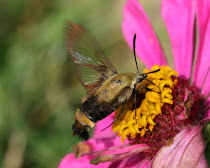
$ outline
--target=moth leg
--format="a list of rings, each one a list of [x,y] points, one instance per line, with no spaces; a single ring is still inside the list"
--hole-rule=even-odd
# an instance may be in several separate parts
[[[134,98],[135,106],[135,116],[136,123],[137,125],[137,120],[136,117],[137,119],[136,114],[136,95],[138,92],[136,89],[136,85],[134,85],[134,92],[135,100]]]
[[[141,87],[137,90],[136,91],[137,93],[143,89],[145,89],[147,91],[153,91],[153,90],[146,87]]]
[[[154,91],[146,87],[141,87],[137,90],[136,91],[136,86],[134,86],[134,90],[135,100],[134,98],[135,106],[135,115],[136,123],[137,125],[136,112],[136,95],[140,90],[144,89],[148,91]]]
[[[116,119],[108,126],[102,130],[100,131],[103,131],[110,127],[113,123],[114,125],[115,120],[116,122],[117,120],[121,115],[124,109],[126,102],[127,98],[123,103],[123,106],[120,113],[118,115]]]
[[[137,93],[141,90],[144,89],[147,91],[153,91],[158,93],[162,93],[160,92],[158,92],[153,90],[146,87],[140,87],[137,91],[136,89]]]

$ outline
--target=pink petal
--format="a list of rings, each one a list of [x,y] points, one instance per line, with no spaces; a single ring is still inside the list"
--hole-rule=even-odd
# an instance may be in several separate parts
[[[188,78],[190,78],[192,66],[193,57],[194,41],[193,43],[194,33],[194,24],[195,18],[194,1],[190,0],[163,0],[162,3],[162,15],[164,19],[170,38],[172,44],[172,48],[174,57],[174,62],[177,72],[178,70],[179,75],[183,75],[187,77]]]
[[[131,48],[133,48],[133,38],[135,33],[136,35],[136,52],[137,54],[147,67],[150,68],[155,64],[161,65],[163,64],[167,64],[165,57],[158,40],[154,31],[151,25],[147,16],[139,2],[136,0],[128,0],[124,8],[123,15],[123,20],[122,29],[125,39],[130,47]]]
[[[208,163],[207,165],[206,159],[204,154],[202,154],[202,155],[197,166],[199,168],[204,168],[204,167],[208,168]]]
[[[109,162],[101,163],[96,166],[97,165],[93,165],[89,163],[91,159],[92,158],[86,155],[78,159],[75,158],[73,154],[69,154],[67,155],[66,155],[60,163],[58,167],[59,168],[85,168],[83,167],[88,168],[103,168],[110,167],[108,166],[112,163]]]
[[[165,157],[164,159],[165,156],[169,156],[172,151],[173,153],[174,148],[179,144],[183,136],[189,132],[189,127],[188,127],[175,136],[174,141],[174,143],[170,146],[169,147],[171,148],[164,147],[163,146],[153,159],[152,165],[155,165],[156,164],[160,166],[161,165],[162,167],[165,161]],[[166,149],[167,149],[167,151],[163,150]],[[171,155],[170,158],[168,159],[171,159]]]
[[[94,130],[93,137],[96,138],[105,138],[117,136],[115,135],[117,134],[112,131],[112,126],[111,126],[105,130],[104,131],[100,131],[102,130],[111,124],[114,120],[114,112],[102,120],[97,122]]]
[[[194,167],[198,167],[198,165],[205,167],[206,167],[207,163],[205,159],[200,160],[203,157],[205,148],[205,143],[202,137],[202,126],[201,128],[199,124],[198,126],[193,127],[192,129],[188,127],[186,128],[174,137],[174,143],[171,145],[162,147],[161,149],[156,155],[153,160],[152,165],[154,167],[184,167],[188,168]]]
[[[195,69],[194,74],[194,83],[199,87],[201,87],[203,83],[204,82],[202,93],[207,94],[207,90],[208,92],[210,89],[210,76],[209,72],[205,82],[204,81],[205,76],[206,76],[207,72],[210,67],[210,47],[209,49],[210,43],[210,2],[209,0],[205,0],[199,1],[201,0],[196,0],[196,7],[197,19],[198,27],[199,39],[197,56]]]

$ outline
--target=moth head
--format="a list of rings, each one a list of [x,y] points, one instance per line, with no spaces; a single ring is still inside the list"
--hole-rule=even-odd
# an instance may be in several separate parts
[[[137,77],[136,82],[139,83],[146,79],[147,78],[147,74],[143,73],[139,74],[140,73],[137,73]]]

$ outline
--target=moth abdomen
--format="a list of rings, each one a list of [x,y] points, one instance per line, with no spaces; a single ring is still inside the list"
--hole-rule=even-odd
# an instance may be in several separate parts
[[[106,117],[112,113],[112,112],[116,109],[111,107],[113,106],[109,106],[111,105],[105,103],[101,103],[95,96],[92,96],[86,100],[81,106],[80,109],[91,121],[95,123],[100,120]]]
[[[88,130],[89,132],[89,127],[81,124],[81,123],[76,120],[75,121],[75,122],[72,126],[73,135],[78,135],[80,139],[84,140],[88,140],[89,138],[89,134]]]

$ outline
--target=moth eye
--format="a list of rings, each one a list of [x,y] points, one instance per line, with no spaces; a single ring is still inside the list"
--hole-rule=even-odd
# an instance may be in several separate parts
[[[123,83],[120,79],[118,80],[114,80],[116,79],[112,80],[113,83],[118,84],[122,84]]]
[[[122,84],[123,82],[120,80],[115,80],[114,83],[118,84]]]

